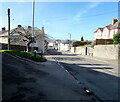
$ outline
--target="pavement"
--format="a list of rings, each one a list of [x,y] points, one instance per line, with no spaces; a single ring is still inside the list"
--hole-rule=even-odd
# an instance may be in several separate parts
[[[22,59],[16,57],[6,53],[2,53],[2,86],[3,84],[2,91],[2,102],[24,102],[22,101],[29,102],[38,102],[41,100],[79,100],[80,102],[85,100],[88,102],[99,102],[99,100],[93,95],[92,94],[90,95],[88,91],[86,93],[86,89],[85,86],[79,83],[75,80],[73,76],[72,76],[63,68],[48,54],[44,57],[46,57],[48,61],[47,62],[39,63],[34,63],[31,61],[29,61]]]

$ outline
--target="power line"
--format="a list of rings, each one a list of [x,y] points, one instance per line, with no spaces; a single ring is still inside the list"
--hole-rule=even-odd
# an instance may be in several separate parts
[[[80,17],[80,18],[84,19],[92,17],[101,16],[110,14],[117,13],[119,11],[117,10],[112,10],[114,11],[104,12],[100,13],[86,16]],[[54,20],[55,21],[64,21],[74,18],[72,17],[64,17],[62,18],[63,17],[55,19]],[[28,18],[24,18],[24,21],[27,22],[31,21],[32,20]],[[46,20],[46,22],[50,22],[53,21],[53,20]],[[41,20],[38,18],[37,18],[35,18],[37,21]],[[26,20],[25,21],[25,19],[26,19]],[[38,19],[39,19],[39,20],[37,20]]]
[[[97,16],[107,15],[107,14],[115,13],[118,12],[118,10],[115,10],[110,12],[97,13],[99,14],[89,15],[89,16],[85,16],[83,18],[87,18],[87,17],[96,17]],[[81,18],[82,18],[82,17]]]

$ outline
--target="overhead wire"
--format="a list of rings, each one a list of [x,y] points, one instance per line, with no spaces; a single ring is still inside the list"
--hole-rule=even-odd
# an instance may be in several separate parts
[[[84,19],[85,19],[93,17],[106,15],[110,14],[114,14],[115,12],[117,15],[119,10],[112,10],[114,11],[104,12],[91,15],[87,15],[79,18]],[[55,20],[49,20],[51,19],[47,20],[44,21],[48,22],[47,21],[49,22],[58,21],[65,21],[70,19],[74,17],[62,17],[60,18],[52,18]],[[24,21],[27,22],[31,21],[32,20],[28,18],[24,18]],[[39,18],[34,18],[38,21],[39,21],[41,20]],[[15,20],[15,19],[14,18],[14,20]],[[38,19],[39,19],[40,20],[38,20]]]

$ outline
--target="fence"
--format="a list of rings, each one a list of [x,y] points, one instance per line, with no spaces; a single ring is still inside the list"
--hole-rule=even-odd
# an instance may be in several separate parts
[[[14,45],[10,45],[11,50],[15,50],[26,51],[27,49],[27,47],[26,46]],[[7,50],[8,48],[8,44],[6,44],[0,43],[0,50]],[[34,47],[35,50],[38,50],[38,47]],[[30,49],[31,51],[31,46]]]

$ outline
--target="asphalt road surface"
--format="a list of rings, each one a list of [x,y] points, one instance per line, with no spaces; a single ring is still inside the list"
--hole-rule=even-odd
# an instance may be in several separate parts
[[[1,102],[39,102],[42,100],[79,100],[79,102],[85,102],[83,101],[92,102],[100,102],[99,98],[97,97],[88,90],[84,85],[85,84],[78,83],[72,75],[70,74],[55,61],[53,57],[52,59],[51,55],[46,55],[46,57],[48,61],[43,63],[38,63],[31,61],[24,60],[11,55],[6,53],[4,53],[0,56],[2,56],[2,99],[3,101]]]
[[[113,63],[111,62],[100,61],[98,60],[86,58],[87,57],[73,55],[60,52],[56,52],[55,50],[49,50],[49,53],[51,53],[51,57],[55,59],[59,64],[63,68],[71,74],[78,82],[79,83],[83,84],[86,87],[98,97],[101,98],[99,99],[106,102],[108,99],[108,102],[111,100],[112,101],[120,102],[119,95],[120,89],[119,87],[120,77],[118,77],[118,63],[116,62]]]

